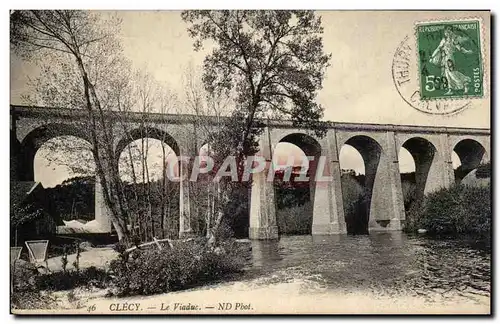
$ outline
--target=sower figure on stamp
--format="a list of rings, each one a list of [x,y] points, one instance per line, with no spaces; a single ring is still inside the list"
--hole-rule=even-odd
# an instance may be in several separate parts
[[[445,77],[448,84],[448,90],[445,94],[447,95],[452,94],[452,90],[463,90],[464,94],[468,93],[468,86],[471,81],[471,77],[465,75],[456,69],[454,57],[455,52],[459,51],[465,54],[470,54],[474,51],[465,48],[461,45],[469,38],[460,36],[454,33],[449,26],[444,29],[444,36],[437,48],[434,51],[429,61],[431,63],[441,67],[442,76]]]

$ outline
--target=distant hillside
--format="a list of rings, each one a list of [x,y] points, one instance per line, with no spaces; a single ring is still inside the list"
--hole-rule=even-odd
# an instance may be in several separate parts
[[[54,207],[60,215],[63,220],[81,219],[88,221],[94,219],[94,197],[95,177],[91,176],[86,177],[76,177],[67,180],[53,188],[45,188],[47,199],[50,199]]]

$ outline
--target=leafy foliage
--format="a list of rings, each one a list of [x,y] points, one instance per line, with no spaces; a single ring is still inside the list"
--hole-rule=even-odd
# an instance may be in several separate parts
[[[38,291],[16,291],[11,293],[10,297],[11,305],[12,309],[50,309],[56,306],[55,299],[49,296]]]
[[[105,270],[92,267],[90,267],[82,270],[61,271],[44,274],[35,274],[17,269],[15,275],[15,283],[14,290],[18,292],[56,291],[72,289],[78,287],[93,287],[106,288],[109,278]]]
[[[167,238],[177,238],[179,231],[179,220],[177,216],[179,213],[179,184],[168,181],[163,182],[161,181],[152,181],[148,183],[128,183],[124,185],[125,195],[128,199],[128,205],[130,217],[130,222],[133,227],[132,233],[142,241],[151,241],[153,237]]]
[[[476,172],[476,177],[479,178],[490,178],[491,176],[491,162],[487,162],[487,163],[479,165]]]
[[[490,186],[484,187],[476,187],[460,185],[456,185],[447,189],[442,189],[427,196],[424,201],[420,210],[412,209],[407,216],[407,231],[414,231],[420,228],[426,229],[431,234],[447,235],[466,234],[473,234],[482,237],[489,237],[491,229],[491,190]]]
[[[305,202],[307,203],[284,208],[276,210],[277,222],[278,227],[281,234],[297,235],[309,234],[311,233],[312,219],[311,215],[312,209],[312,205],[310,201]]]
[[[352,234],[368,234],[368,226],[369,198],[368,192],[360,182],[365,180],[360,175],[354,176],[351,174],[346,173],[341,175],[342,187],[342,195],[344,207],[344,213],[347,230],[347,233]]]
[[[94,203],[95,197],[94,192],[95,180],[95,176],[83,177],[76,177],[66,180],[62,184],[52,188],[46,188],[44,189],[48,197],[52,202],[59,215],[66,221],[78,218],[89,221],[94,219]]]
[[[41,209],[37,208],[32,204],[26,203],[28,204],[22,203],[10,203],[10,224],[11,228],[15,228],[19,226],[36,218],[41,215],[42,211]]]
[[[156,248],[133,251],[128,257],[122,252],[122,257],[111,262],[110,271],[112,278],[111,287],[114,294],[119,296],[148,295],[168,292],[186,288],[193,285],[217,280],[224,276],[241,270],[244,264],[240,251],[234,242],[225,242],[215,249],[207,249],[205,242],[195,241],[188,241],[184,242],[176,242],[171,250],[166,245],[161,251]]]
[[[55,305],[54,299],[47,295],[47,291],[52,291],[67,290],[79,287],[89,287],[106,288],[110,279],[105,270],[91,267],[81,270],[62,271],[40,274],[36,268],[31,264],[23,260],[17,260],[12,270],[12,285],[11,302],[12,308],[19,309],[48,309]]]
[[[37,277],[36,290],[46,290],[50,291],[67,290],[79,287],[89,287],[106,288],[110,279],[106,271],[95,267],[91,267],[80,270],[75,270],[63,272],[56,272],[40,275]]]
[[[321,17],[315,17],[314,11],[283,11],[275,10],[241,11],[237,10],[225,11],[191,10],[182,12],[182,19],[190,24],[187,31],[194,40],[194,50],[200,50],[205,41],[210,40],[216,45],[211,54],[205,58],[203,80],[206,88],[210,93],[236,90],[238,106],[242,108],[249,123],[253,122],[254,117],[267,117],[288,116],[297,124],[319,130],[319,122],[324,110],[314,101],[317,90],[321,89],[325,71],[331,56],[323,53]]]
[[[414,182],[406,181],[402,180],[402,190],[404,206],[407,212],[418,199],[417,194],[417,187],[415,183]]]
[[[310,193],[309,184],[307,184],[307,187],[300,187],[296,188],[292,187],[286,187],[282,185],[275,183],[275,199],[277,200],[276,205],[277,203],[277,209],[289,208],[297,206],[301,206],[310,201]]]

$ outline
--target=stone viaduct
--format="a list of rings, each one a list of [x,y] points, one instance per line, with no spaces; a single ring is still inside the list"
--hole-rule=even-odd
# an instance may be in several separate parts
[[[344,144],[353,146],[360,152],[365,164],[366,188],[371,196],[369,216],[369,231],[401,230],[405,219],[398,155],[401,147],[406,148],[415,159],[417,192],[421,195],[453,184],[455,180],[452,164],[452,151],[456,152],[464,168],[473,169],[490,158],[490,129],[349,123],[330,123],[325,137],[317,138],[310,130],[294,127],[290,121],[267,121],[259,141],[260,153],[267,161],[271,161],[274,147],[281,142],[288,142],[297,145],[309,156],[325,156],[327,169],[333,181],[321,182],[310,181],[311,200],[313,204],[312,234],[331,234],[346,233],[339,156],[340,150]],[[70,135],[91,141],[83,126],[87,117],[85,110],[38,107],[11,106],[11,180],[34,181],[33,163],[36,152],[46,141],[54,137]],[[129,143],[144,136],[147,127],[147,137],[162,140],[172,148],[177,155],[196,156],[204,142],[204,132],[198,117],[188,115],[129,113],[120,115],[121,123],[117,122],[116,113],[108,112],[109,122],[114,131],[113,144],[117,153],[121,152]],[[254,174],[251,192],[251,199],[249,236],[253,239],[273,239],[278,237],[273,183],[266,180],[267,172]],[[181,180],[180,211],[180,235],[191,233],[189,187]],[[96,198],[95,216],[101,227],[100,232],[111,232],[111,227],[104,204],[101,190],[97,183],[95,192]],[[202,120],[207,126],[215,122],[215,117],[207,117]],[[124,124],[128,130],[128,136],[125,135]],[[309,168],[316,169],[315,161]]]

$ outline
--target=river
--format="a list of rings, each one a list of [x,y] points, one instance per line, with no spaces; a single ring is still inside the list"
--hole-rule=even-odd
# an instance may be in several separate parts
[[[162,314],[170,313],[189,314],[211,313],[258,314],[268,313],[381,314],[458,314],[486,314],[490,313],[491,257],[490,250],[464,239],[431,239],[421,236],[410,236],[399,232],[352,236],[348,235],[314,236],[283,236],[277,241],[251,241],[252,255],[244,272],[236,277],[211,284],[159,295],[116,298],[105,298],[106,291],[102,290],[91,294],[87,291],[76,292],[78,304],[67,299],[67,293],[58,293],[61,300],[60,307],[71,313],[86,313],[89,307],[95,307],[95,313],[108,313],[113,303],[137,303],[143,312]],[[161,305],[187,305],[199,307],[197,311],[172,310],[164,311]],[[217,308],[232,303],[234,307],[238,302],[249,307],[243,310],[233,308],[222,311]]]
[[[401,232],[373,233],[369,235],[291,236],[282,236],[279,241],[252,241],[252,260],[245,275],[248,279],[262,276],[271,277],[273,282],[285,281],[300,277],[308,280],[312,286],[326,290],[351,292],[355,291],[375,295],[395,296],[399,295],[412,296],[420,296],[431,300],[438,295],[444,298],[449,296],[454,298],[458,295],[476,302],[483,302],[490,296],[491,278],[491,255],[490,248],[464,239],[431,239],[421,236],[410,236]]]

